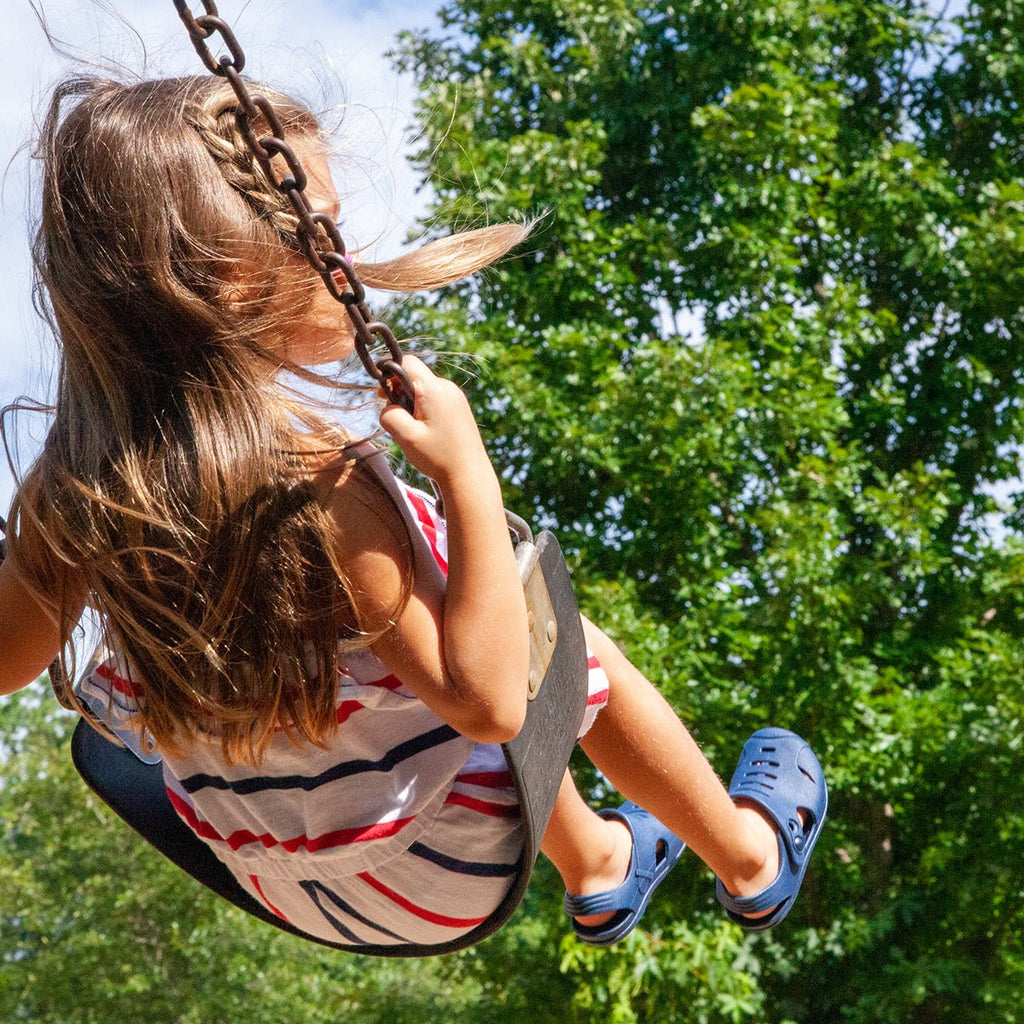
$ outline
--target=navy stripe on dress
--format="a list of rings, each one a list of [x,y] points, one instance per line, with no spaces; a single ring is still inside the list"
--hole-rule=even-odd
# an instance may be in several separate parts
[[[486,862],[466,861],[446,855],[417,841],[410,846],[408,852],[454,873],[480,877],[510,877],[519,870],[519,862],[509,864]]]
[[[365,944],[367,940],[359,938],[344,925],[324,906],[321,897],[325,897],[344,913],[382,934],[399,942],[408,942],[404,937],[373,921],[357,911],[337,894],[322,883],[312,880],[300,882],[301,887],[320,912],[324,918],[341,936],[358,945]]]
[[[397,745],[377,760],[363,759],[342,762],[315,776],[292,775],[280,776],[257,776],[233,781],[219,776],[201,773],[180,780],[180,785],[189,794],[208,788],[244,795],[260,792],[295,789],[309,792],[329,783],[364,773],[391,771],[396,765],[421,753],[462,737],[451,726],[444,725]]]

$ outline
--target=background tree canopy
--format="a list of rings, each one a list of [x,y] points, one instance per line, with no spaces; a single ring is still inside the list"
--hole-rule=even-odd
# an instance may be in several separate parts
[[[120,833],[116,860],[98,813],[54,761],[53,727],[28,699],[2,708],[6,723],[26,723],[5,770],[0,1006],[10,1020],[213,1021],[279,1016],[284,991],[294,1019],[507,1021],[1017,1022],[1024,974],[1024,814],[1021,809],[1024,522],[1019,506],[1024,387],[1024,1],[986,0],[953,13],[913,0],[692,0],[685,4],[631,0],[459,0],[444,5],[442,37],[403,36],[395,60],[420,81],[421,171],[436,198],[429,227],[438,233],[492,219],[540,216],[526,254],[431,301],[402,309],[403,326],[468,383],[511,507],[556,530],[574,565],[581,600],[661,685],[724,775],[748,732],[769,720],[810,737],[830,776],[833,812],[797,909],[774,934],[746,937],[711,906],[711,876],[686,860],[624,947],[597,952],[565,938],[553,872],[542,867],[524,910],[503,933],[471,952],[425,964],[382,964],[315,952],[194,897]],[[53,987],[55,943],[91,950],[70,991]],[[131,985],[178,987],[174,1005],[130,994]],[[229,962],[233,1003],[211,998]],[[167,956],[139,956],[138,935]],[[119,895],[109,896],[102,867],[116,874]]]

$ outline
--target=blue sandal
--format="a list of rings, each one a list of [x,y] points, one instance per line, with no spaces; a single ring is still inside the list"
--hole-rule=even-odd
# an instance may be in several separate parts
[[[780,922],[788,913],[801,886],[809,859],[825,818],[827,807],[827,789],[822,768],[808,744],[793,732],[779,728],[765,728],[755,732],[745,744],[729,787],[729,794],[734,800],[741,798],[756,804],[774,822],[777,829],[780,854],[780,870],[775,880],[758,894],[750,897],[736,897],[727,891],[719,879],[717,883],[717,896],[732,920],[750,930],[764,930]],[[773,911],[762,918],[749,916],[769,910]],[[801,823],[800,810],[806,816]]]
[[[682,855],[686,845],[648,812],[627,800],[617,809],[605,809],[598,812],[602,818],[621,820],[630,831],[633,843],[629,867],[625,881],[614,889],[590,895],[577,896],[566,893],[564,897],[564,910],[570,917],[574,931],[581,940],[593,945],[610,945],[625,937],[638,923],[654,891]],[[576,917],[603,913],[615,910],[615,915],[601,926],[580,925]]]

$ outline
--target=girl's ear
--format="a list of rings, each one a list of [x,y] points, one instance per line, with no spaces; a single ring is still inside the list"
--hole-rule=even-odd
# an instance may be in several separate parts
[[[247,279],[245,275],[237,274],[221,281],[218,293],[218,301],[230,308],[233,313],[242,315],[256,303],[262,297],[262,290],[251,279]]]
[[[224,260],[215,269],[217,280],[216,299],[234,315],[240,316],[255,313],[264,308],[265,300],[272,296],[274,288],[274,275],[265,267],[258,267],[249,260],[233,258]]]

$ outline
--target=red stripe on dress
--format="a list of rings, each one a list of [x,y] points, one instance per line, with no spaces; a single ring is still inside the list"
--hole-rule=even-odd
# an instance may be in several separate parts
[[[217,832],[210,823],[199,818],[193,807],[169,788],[166,793],[175,809],[189,827],[202,839],[212,842],[224,842],[234,851],[253,843],[260,843],[266,848],[280,847],[290,854],[304,848],[313,853],[359,842],[388,838],[397,834],[415,818],[412,817],[336,831],[312,838],[302,835],[286,840],[280,840],[268,834],[258,835],[248,830],[239,830],[226,837]]]
[[[144,691],[126,678],[117,674],[107,664],[100,664],[95,670],[96,674],[111,683],[114,689],[121,693],[134,698],[138,698],[144,696]]]
[[[358,711],[363,709],[364,705],[358,701],[352,700],[342,701],[336,709],[336,718],[338,724],[343,724],[350,717]]]
[[[601,666],[598,658],[591,654],[588,658],[587,666],[588,670],[599,669]]]
[[[275,905],[271,903],[264,893],[257,876],[251,874],[249,878],[260,898],[269,909],[278,917],[288,923],[291,923],[284,913],[278,909]]]
[[[609,695],[609,691],[607,687],[605,689],[589,695],[586,702],[586,706],[593,706],[607,703]]]
[[[226,841],[209,823],[199,819],[193,807],[169,788],[165,791],[171,803],[178,814],[193,831],[201,838],[214,841]]]
[[[406,490],[408,497],[417,514],[422,530],[430,545],[434,557],[442,571],[447,575],[448,565],[447,561],[441,553],[436,542],[437,538],[437,530],[426,503],[422,497],[414,492]]]
[[[425,908],[413,903],[375,878],[367,872],[361,872],[357,876],[401,908],[421,919],[431,923],[447,927],[460,928],[474,927],[484,922],[488,918],[464,919],[450,917],[430,911]]]
[[[511,805],[483,800],[457,792],[449,794],[445,801],[446,804],[462,806],[486,815],[494,817],[519,817],[519,805]]]
[[[470,785],[488,788],[508,788],[514,785],[511,773],[507,771],[496,771],[494,772],[472,772],[460,774],[456,776],[455,782]]]

